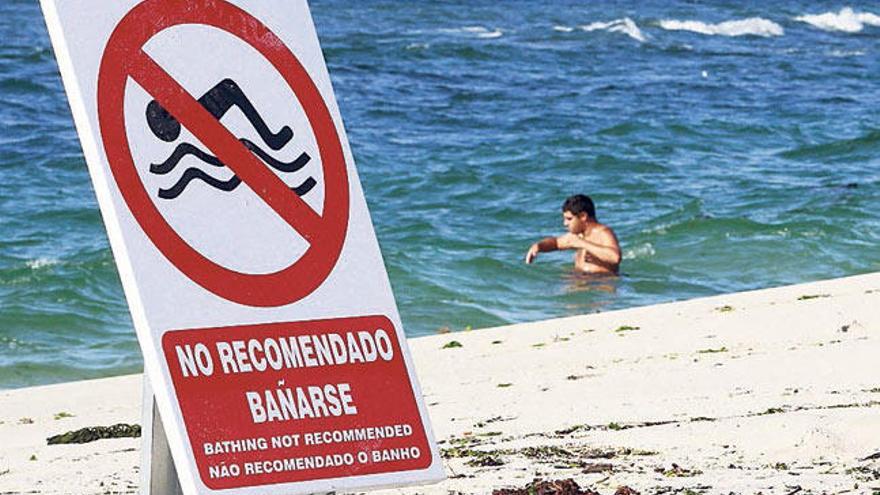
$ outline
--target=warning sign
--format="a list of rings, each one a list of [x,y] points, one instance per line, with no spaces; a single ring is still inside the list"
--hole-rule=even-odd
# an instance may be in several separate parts
[[[256,494],[311,493],[429,482],[442,479],[443,472],[401,324],[306,2],[275,0],[41,0],[125,292],[182,487],[187,494],[237,489]]]

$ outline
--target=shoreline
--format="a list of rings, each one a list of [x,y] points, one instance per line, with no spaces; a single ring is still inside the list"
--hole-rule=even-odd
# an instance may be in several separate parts
[[[449,480],[436,485],[387,490],[382,493],[488,493],[497,488],[521,487],[536,478],[551,480],[573,478],[581,487],[611,494],[622,484],[644,493],[786,493],[798,491],[870,493],[880,489],[880,461],[868,458],[880,452],[880,343],[880,272],[843,278],[537,322],[408,339]],[[137,493],[139,480],[140,438],[105,439],[79,445],[47,445],[45,438],[79,428],[141,422],[141,375],[124,376],[0,391],[0,493]]]

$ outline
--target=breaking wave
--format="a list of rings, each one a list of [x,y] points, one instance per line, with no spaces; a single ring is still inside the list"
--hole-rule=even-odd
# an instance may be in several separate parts
[[[827,12],[822,14],[797,16],[795,20],[809,24],[817,28],[827,31],[833,31],[851,33],[856,33],[862,31],[865,25],[874,26],[880,26],[880,16],[866,12],[855,12],[851,7],[846,7],[837,12]]]
[[[663,29],[673,31],[688,31],[706,35],[728,36],[732,37],[741,36],[757,36],[768,37],[784,35],[784,29],[778,23],[759,17],[753,17],[744,19],[727,21],[715,24],[705,23],[701,21],[668,19],[659,21],[659,26]]]
[[[623,259],[628,260],[651,257],[655,255],[656,251],[653,246],[650,242],[646,242],[625,251],[623,255]]]
[[[839,58],[843,58],[863,56],[867,53],[863,50],[838,50],[836,49],[829,52],[828,55],[832,57]]]
[[[647,37],[642,32],[636,23],[628,17],[617,19],[607,22],[596,22],[586,25],[578,26],[582,30],[588,32],[599,30],[611,32],[622,33],[638,41],[643,43],[647,41]],[[566,26],[558,26],[553,28],[559,30],[564,30]]]
[[[39,258],[33,259],[26,261],[26,265],[29,269],[34,270],[38,270],[42,268],[53,266],[59,263],[59,260],[52,258],[41,257]]]
[[[449,33],[462,33],[474,36],[478,38],[487,39],[497,38],[503,36],[503,31],[499,29],[490,29],[483,26],[467,26],[459,28],[441,29],[440,32]]]

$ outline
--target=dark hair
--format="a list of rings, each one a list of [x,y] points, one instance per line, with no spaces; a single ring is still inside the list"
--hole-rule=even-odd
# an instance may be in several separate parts
[[[562,212],[568,211],[575,215],[579,215],[581,213],[586,213],[589,218],[596,220],[595,207],[592,199],[588,196],[581,194],[577,194],[567,198],[562,205]]]

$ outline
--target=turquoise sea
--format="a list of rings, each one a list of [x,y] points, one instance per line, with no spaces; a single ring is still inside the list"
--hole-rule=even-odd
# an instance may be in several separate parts
[[[599,2],[409,2],[320,0],[310,4],[408,336],[536,320],[870,272],[880,268],[880,5],[790,0],[773,3],[720,1],[705,5],[687,1]],[[142,361],[41,13],[35,0],[2,0],[0,10],[0,389],[140,371]],[[522,264],[525,251],[536,238],[561,232],[560,203],[576,191],[596,199],[599,219],[615,228],[625,251],[621,277],[594,281],[572,273],[570,254],[546,254],[533,267]]]

